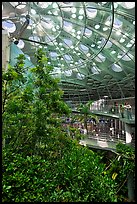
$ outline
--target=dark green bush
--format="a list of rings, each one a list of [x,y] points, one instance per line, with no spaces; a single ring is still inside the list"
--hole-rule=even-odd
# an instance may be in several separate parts
[[[96,154],[89,150],[85,147],[81,147],[76,141],[73,141],[62,136],[58,137],[59,141],[58,144],[61,146],[54,146],[49,152],[49,147],[43,151],[47,151],[48,158],[42,159],[41,156],[24,156],[20,154],[15,154],[9,151],[3,153],[3,167],[4,171],[3,176],[3,189],[2,198],[3,202],[29,202],[33,201],[46,202],[46,201],[51,202],[72,202],[89,201],[98,202],[96,201],[105,202],[109,202],[116,201],[114,181],[107,175],[103,175],[102,173],[104,170],[104,165],[100,163],[100,158]]]

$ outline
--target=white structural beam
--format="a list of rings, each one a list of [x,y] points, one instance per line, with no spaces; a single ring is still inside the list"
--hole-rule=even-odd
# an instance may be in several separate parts
[[[7,70],[9,61],[10,53],[10,46],[9,35],[7,31],[6,30],[2,30],[2,70],[5,71]]]

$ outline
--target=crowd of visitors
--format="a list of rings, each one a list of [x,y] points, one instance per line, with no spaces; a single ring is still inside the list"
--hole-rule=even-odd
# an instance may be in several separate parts
[[[131,118],[132,120],[132,109],[131,105],[127,102],[126,102],[123,104],[119,104],[116,102],[113,103],[115,104],[111,107],[110,112],[114,114],[121,114],[119,115],[123,118],[126,118],[130,120]]]

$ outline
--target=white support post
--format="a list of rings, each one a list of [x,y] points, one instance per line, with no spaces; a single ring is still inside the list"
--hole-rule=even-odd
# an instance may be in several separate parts
[[[2,71],[5,71],[3,72],[7,71],[8,67],[9,60],[10,56],[10,48],[9,44],[10,46],[9,36],[8,32],[6,30],[2,30]],[[3,147],[5,147],[5,139],[4,137],[2,143]]]
[[[8,32],[6,30],[2,30],[2,70],[5,71],[7,70],[9,61],[10,53],[10,47],[9,44],[10,46],[9,36]]]
[[[125,123],[125,127],[126,137],[126,144],[130,144],[132,139],[131,132],[131,126],[129,124]]]

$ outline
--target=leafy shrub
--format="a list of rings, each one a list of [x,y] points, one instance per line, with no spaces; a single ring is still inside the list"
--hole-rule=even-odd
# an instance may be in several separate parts
[[[93,152],[85,147],[80,146],[77,142],[61,136],[58,144],[63,148],[59,148],[57,146],[53,147],[52,151],[48,148],[44,150],[49,152],[48,158],[43,159],[39,156],[24,156],[20,154],[15,154],[8,151],[3,153],[3,166],[4,170],[3,177],[3,202],[27,202],[36,201],[43,202],[73,202],[88,201],[98,202],[96,201],[105,202],[109,202],[116,201],[115,190],[115,185],[113,180],[107,175],[101,174],[104,170],[104,165],[100,163],[100,158]]]

